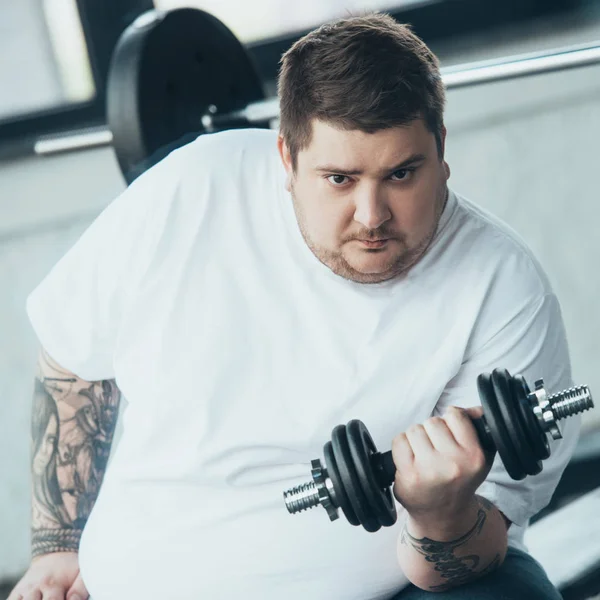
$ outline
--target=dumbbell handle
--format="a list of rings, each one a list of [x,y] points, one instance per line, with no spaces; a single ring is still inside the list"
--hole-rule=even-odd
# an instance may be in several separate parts
[[[394,482],[396,473],[396,467],[394,463],[391,450],[383,453],[375,453],[371,458],[371,463],[376,479],[382,488],[387,488]],[[485,416],[477,418],[471,420],[475,428],[480,445],[487,453],[496,453],[496,447],[491,436],[490,431]]]
[[[514,480],[541,472],[541,461],[551,456],[546,434],[551,434],[554,440],[562,438],[557,422],[590,409],[594,406],[588,386],[579,386],[548,396],[541,380],[536,381],[533,393],[521,376],[512,377],[508,371],[497,369],[491,374],[481,374],[478,379],[478,387],[485,415],[471,420],[482,449],[493,455],[497,450],[508,473]],[[284,492],[283,496],[288,512],[293,514],[321,505],[332,521],[338,518],[338,509],[342,510],[351,525],[361,525],[368,531],[376,531],[381,527],[394,525],[397,515],[391,487],[396,477],[396,469],[391,451],[380,454],[363,422],[355,419],[344,425],[337,425],[332,432],[332,440],[324,445],[325,465],[318,458],[311,461],[312,481],[297,486]]]

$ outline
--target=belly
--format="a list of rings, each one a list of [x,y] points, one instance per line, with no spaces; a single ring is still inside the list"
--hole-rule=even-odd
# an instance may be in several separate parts
[[[343,517],[332,523],[321,507],[296,515],[289,515],[282,500],[282,485],[269,485],[246,488],[223,487],[219,489],[180,484],[113,484],[103,489],[85,530],[80,549],[81,573],[93,600],[116,600],[136,598],[151,600],[175,597],[181,600],[228,599],[294,600],[343,598],[360,600],[389,598],[408,583],[396,562],[396,543],[399,525],[372,533],[350,526]]]

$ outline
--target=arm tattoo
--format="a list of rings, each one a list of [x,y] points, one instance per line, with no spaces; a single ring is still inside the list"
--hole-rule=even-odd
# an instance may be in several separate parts
[[[421,539],[417,539],[410,535],[404,525],[401,536],[401,543],[405,544],[410,546],[423,556],[426,561],[435,564],[435,571],[446,581],[442,584],[429,587],[430,591],[444,591],[453,587],[460,585],[491,572],[500,564],[500,555],[496,555],[492,561],[481,570],[477,570],[480,563],[480,556],[474,554],[463,556],[455,556],[454,551],[467,543],[480,533],[487,519],[487,514],[494,506],[486,499],[478,496],[479,509],[475,525],[462,536],[454,540],[444,542],[436,541],[426,537]]]
[[[97,497],[106,467],[117,419],[120,394],[113,380],[87,382],[59,369],[46,354],[42,352],[35,384],[32,418],[31,441],[32,471],[32,556],[61,551],[77,551],[82,531]]]

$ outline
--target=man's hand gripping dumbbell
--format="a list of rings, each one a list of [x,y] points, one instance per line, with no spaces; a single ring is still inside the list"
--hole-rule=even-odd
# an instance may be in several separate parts
[[[394,438],[391,451],[379,453],[365,425],[359,419],[333,429],[331,442],[324,445],[325,465],[318,459],[312,461],[312,481],[284,492],[284,500],[290,513],[295,513],[321,504],[327,511],[331,520],[337,519],[340,508],[352,525],[361,525],[368,531],[377,531],[380,527],[393,525],[397,518],[394,497],[413,516],[425,515],[430,523],[439,516],[442,521],[447,514],[460,514],[470,502],[475,513],[474,492],[485,479],[491,467],[493,457],[497,450],[509,475],[516,480],[539,473],[542,469],[542,461],[551,456],[547,433],[555,439],[562,437],[557,421],[592,408],[593,402],[589,389],[584,385],[549,396],[540,379],[532,392],[523,377],[510,375],[507,370],[495,369],[493,373],[479,375],[477,383],[482,406],[468,409],[450,408],[444,417],[432,417],[422,424],[416,424]],[[393,482],[393,497],[390,487]]]

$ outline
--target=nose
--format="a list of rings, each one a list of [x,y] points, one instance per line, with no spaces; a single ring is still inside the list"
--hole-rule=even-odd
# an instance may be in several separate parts
[[[363,189],[357,190],[357,194],[355,200],[355,208],[354,219],[364,227],[370,230],[374,230],[378,228],[391,218],[391,214],[385,196],[377,186],[364,186]]]

